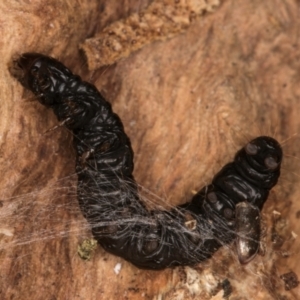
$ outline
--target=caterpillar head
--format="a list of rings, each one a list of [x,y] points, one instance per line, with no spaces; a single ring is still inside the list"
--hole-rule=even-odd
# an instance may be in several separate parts
[[[256,138],[251,141],[242,149],[238,152],[235,158],[235,165],[239,172],[243,174],[247,178],[258,186],[266,189],[270,189],[277,183],[280,173],[280,167],[282,160],[283,154],[282,149],[280,145],[274,138],[266,136],[261,136]]]
[[[261,136],[256,138],[246,145],[244,149],[248,156],[253,162],[253,166],[258,165],[260,166],[260,171],[265,172],[276,172],[280,167],[283,155],[281,146],[276,140],[270,137],[265,136]]]
[[[58,61],[50,57],[48,57],[38,53],[24,53],[13,62],[13,67],[11,68],[11,72],[21,83],[24,87],[32,91],[38,98],[39,102],[47,106],[51,106],[55,104],[56,100],[64,89],[67,81],[72,74],[65,66]]]

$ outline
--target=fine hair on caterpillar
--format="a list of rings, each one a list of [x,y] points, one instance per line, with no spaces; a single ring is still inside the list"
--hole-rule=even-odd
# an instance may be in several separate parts
[[[38,101],[45,106],[52,108],[59,121],[72,131],[74,138],[74,146],[76,154],[76,171],[78,175],[77,195],[80,207],[91,228],[93,235],[104,249],[127,260],[141,268],[158,269],[180,265],[192,265],[210,258],[221,246],[226,245],[235,240],[240,263],[246,263],[253,259],[258,250],[260,231],[260,212],[268,196],[270,189],[276,184],[280,174],[280,166],[282,158],[282,151],[278,142],[271,137],[261,136],[254,139],[237,152],[234,161],[225,165],[214,177],[211,184],[205,186],[187,203],[168,210],[154,209],[149,211],[138,194],[138,186],[133,177],[133,153],[129,139],[125,133],[121,120],[112,110],[110,105],[92,84],[83,81],[57,60],[37,53],[24,53],[15,63],[16,72],[14,74],[26,88],[30,89],[37,97]]]

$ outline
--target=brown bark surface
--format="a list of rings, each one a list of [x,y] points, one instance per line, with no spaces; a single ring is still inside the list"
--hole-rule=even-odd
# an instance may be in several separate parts
[[[144,7],[148,1],[98,1],[94,0],[70,1],[49,0],[12,2],[7,0],[0,3],[1,66],[0,71],[1,100],[0,119],[0,164],[2,173],[0,193],[0,299],[222,299],[225,279],[229,280],[233,291],[228,299],[299,299],[300,287],[287,291],[280,275],[292,271],[300,276],[299,232],[300,206],[299,165],[300,133],[300,58],[299,43],[300,33],[299,2],[292,0],[245,1],[241,0],[225,0],[216,11],[194,22],[184,33],[162,42],[154,42],[113,65],[92,73],[87,72],[86,64],[78,52],[78,46],[106,25]],[[272,192],[263,210],[265,255],[257,257],[246,266],[240,266],[232,247],[223,248],[210,260],[193,268],[176,268],[158,272],[141,270],[98,247],[90,261],[83,261],[77,254],[77,247],[86,237],[91,237],[88,227],[79,210],[75,196],[76,182],[71,136],[64,128],[44,133],[57,124],[54,114],[36,102],[9,73],[8,66],[13,56],[28,51],[40,52],[58,58],[76,73],[95,83],[122,119],[135,151],[135,179],[157,197],[146,194],[151,200],[160,198],[167,203],[174,205],[188,201],[195,190],[210,182],[211,178],[223,165],[231,160],[238,149],[251,139],[259,135],[272,135],[282,143],[285,154],[280,182]],[[119,275],[114,270],[117,263],[122,263]]]

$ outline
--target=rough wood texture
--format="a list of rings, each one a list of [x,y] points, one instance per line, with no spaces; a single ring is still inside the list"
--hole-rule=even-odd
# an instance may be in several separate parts
[[[113,66],[88,75],[77,50],[78,45],[92,35],[97,17],[104,16],[102,26],[134,12],[148,1],[127,1],[125,7],[108,1],[46,1],[19,2],[2,1],[0,5],[1,21],[1,106],[0,115],[1,151],[0,162],[2,171],[0,221],[0,299],[222,299],[224,290],[230,290],[223,280],[228,279],[232,287],[231,299],[298,299],[300,287],[287,291],[280,275],[292,271],[300,275],[300,259],[299,226],[299,163],[300,101],[299,2],[290,0],[247,1],[239,0],[225,0],[215,12],[196,22],[184,33],[170,40],[153,43]],[[280,182],[271,195],[263,211],[265,223],[265,255],[258,257],[247,266],[240,266],[231,247],[222,249],[209,261],[194,268],[180,268],[158,272],[139,270],[121,259],[108,254],[98,247],[90,262],[82,261],[76,253],[78,244],[90,235],[85,221],[78,210],[75,194],[74,158],[68,132],[63,128],[44,134],[57,123],[53,114],[33,100],[9,74],[8,65],[12,56],[26,51],[35,51],[55,56],[86,79],[94,81],[122,118],[135,150],[135,176],[140,184],[171,204],[183,203],[190,198],[194,190],[209,182],[214,173],[233,157],[234,153],[251,138],[263,134],[273,135],[284,144],[285,158]],[[116,275],[114,268],[117,263],[123,264],[120,273]]]
[[[132,14],[128,17],[112,23],[99,33],[87,40],[80,46],[83,50],[86,56],[88,65],[90,70],[95,70],[105,65],[109,65],[114,63],[121,58],[126,57],[136,50],[140,49],[146,45],[159,40],[165,40],[185,31],[191,24],[207,13],[212,11],[220,5],[220,0],[154,0],[147,8],[138,12]]]

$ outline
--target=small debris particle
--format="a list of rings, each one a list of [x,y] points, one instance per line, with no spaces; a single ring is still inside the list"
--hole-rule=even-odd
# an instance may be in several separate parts
[[[280,278],[284,281],[285,285],[285,290],[289,291],[290,290],[295,288],[299,285],[299,281],[297,275],[292,271],[287,273],[286,273],[280,276]]]
[[[287,251],[284,251],[280,252],[281,256],[285,258],[287,258],[291,256],[291,252]]]
[[[190,214],[186,213],[185,216],[185,220],[186,220],[184,224],[185,224],[185,227],[192,231],[196,229],[197,225],[197,222]]]
[[[117,263],[114,268],[114,271],[117,276],[119,274],[122,267],[122,264],[121,263]]]
[[[92,239],[87,239],[83,241],[79,246],[78,244],[77,252],[80,258],[84,260],[90,260],[94,251],[95,250],[97,246],[97,242],[96,240],[91,238]]]
[[[293,230],[291,233],[293,239],[296,239],[298,236]]]
[[[2,234],[6,236],[11,237],[14,235],[14,231],[13,229],[1,228],[0,229],[0,234]]]
[[[222,287],[224,291],[223,298],[227,299],[231,294],[232,292],[232,287],[229,280],[227,279],[225,279],[222,283]]]

